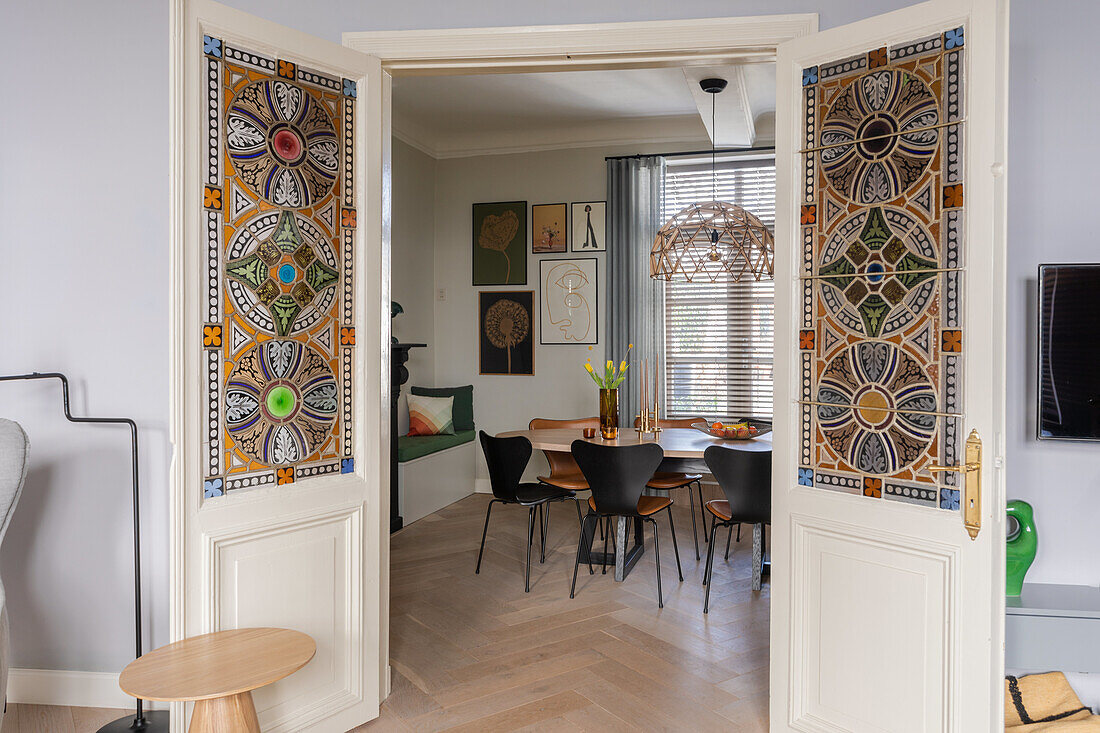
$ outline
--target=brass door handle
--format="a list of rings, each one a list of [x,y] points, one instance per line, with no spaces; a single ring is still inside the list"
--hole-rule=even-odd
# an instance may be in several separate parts
[[[964,475],[963,514],[964,525],[972,540],[975,540],[981,528],[981,488],[982,442],[976,429],[972,429],[965,443],[965,454],[966,462],[960,465],[943,466],[939,465],[932,465],[925,467],[930,473],[957,472]]]

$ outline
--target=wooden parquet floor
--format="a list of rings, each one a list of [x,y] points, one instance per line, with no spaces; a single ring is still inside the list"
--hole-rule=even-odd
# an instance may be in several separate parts
[[[125,709],[54,706],[9,703],[3,719],[2,733],[93,733],[106,724],[127,715],[133,716],[134,711]]]
[[[378,719],[355,730],[364,732],[391,731],[766,731],[768,726],[769,587],[751,592],[751,528],[733,545],[728,563],[717,557],[709,618],[703,615],[702,561],[695,560],[685,491],[674,492],[675,518],[685,580],[679,584],[667,521],[660,520],[665,609],[658,610],[651,536],[645,554],[624,583],[615,583],[611,573],[590,575],[582,565],[575,600],[568,597],[578,530],[575,508],[567,504],[553,507],[545,565],[537,563],[537,534],[530,595],[523,592],[527,510],[514,506],[494,507],[480,576],[473,573],[488,496],[473,495],[413,524],[391,537],[391,641],[392,691]]]

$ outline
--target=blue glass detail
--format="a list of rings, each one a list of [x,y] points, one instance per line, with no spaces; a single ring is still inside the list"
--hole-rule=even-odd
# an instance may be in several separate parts
[[[357,85],[355,81],[348,79],[343,79],[343,95],[355,98],[357,97]]]
[[[813,66],[803,70],[802,81],[802,85],[805,87],[817,83],[819,76],[818,66]]]
[[[885,270],[884,266],[878,262],[874,262],[869,264],[866,271],[867,272],[868,280],[875,283],[879,282],[884,278],[883,274]]]
[[[959,509],[960,503],[960,491],[957,489],[942,488],[940,491],[940,509],[955,510]]]
[[[213,56],[217,58],[222,58],[222,43],[220,39],[204,35],[203,40],[203,53]]]
[[[210,498],[219,497],[224,495],[223,482],[223,478],[214,478],[216,479],[204,480],[204,498]]]
[[[798,468],[798,484],[804,486],[813,486],[813,479],[814,473],[812,469],[806,468]]]
[[[289,264],[282,264],[278,270],[278,277],[284,284],[288,284],[294,281],[297,273],[295,268]]]
[[[945,50],[961,47],[964,45],[964,28],[961,26],[955,29],[944,32],[944,44]]]
[[[341,460],[341,473],[343,474],[354,473],[354,458],[346,458]]]

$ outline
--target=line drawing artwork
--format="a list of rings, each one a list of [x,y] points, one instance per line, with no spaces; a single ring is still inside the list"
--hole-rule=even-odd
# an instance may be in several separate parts
[[[540,264],[542,285],[541,302],[541,344],[597,344],[597,260],[593,258],[569,260],[542,260]]]
[[[606,250],[605,236],[606,222],[606,202],[576,202],[572,204],[572,252],[597,252]]]

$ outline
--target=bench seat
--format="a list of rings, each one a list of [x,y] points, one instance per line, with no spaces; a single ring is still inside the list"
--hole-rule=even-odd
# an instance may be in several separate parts
[[[476,435],[476,430],[463,430],[451,435],[411,436],[402,436],[398,437],[397,459],[400,464],[473,441]]]

